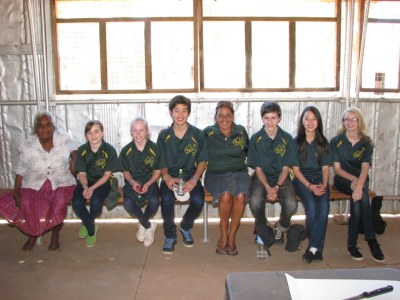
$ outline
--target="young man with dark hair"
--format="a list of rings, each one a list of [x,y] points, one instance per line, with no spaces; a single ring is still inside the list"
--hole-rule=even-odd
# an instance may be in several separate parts
[[[183,188],[183,193],[189,193],[190,197],[188,209],[185,213],[179,226],[179,231],[183,239],[184,246],[189,247],[193,247],[193,240],[191,232],[195,219],[200,215],[204,204],[204,188],[199,180],[205,168],[208,158],[206,141],[203,131],[188,123],[188,119],[191,111],[191,100],[181,95],[178,95],[171,99],[169,106],[170,115],[173,121],[171,126],[161,131],[158,138],[157,143],[161,151],[161,160],[160,167],[163,180],[160,187],[161,195],[161,209],[163,220],[163,225],[165,236],[165,242],[163,249],[163,254],[173,254],[177,239],[176,228],[174,221],[174,207],[175,197],[174,190],[180,181],[179,176],[179,171],[182,170],[183,178],[185,182]]]
[[[275,243],[284,244],[284,232],[287,232],[290,226],[291,218],[297,211],[297,203],[295,189],[289,177],[289,168],[286,162],[288,151],[293,139],[290,134],[281,129],[278,125],[281,120],[281,108],[276,102],[266,102],[261,105],[260,113],[264,126],[251,137],[250,141],[248,159],[248,165],[255,170],[255,176],[253,176],[250,194],[249,203],[250,208],[255,218],[256,231],[266,231],[264,226],[268,226],[265,211],[265,201],[267,196],[268,200],[273,202],[278,201],[281,206],[280,219],[276,222],[274,230],[274,237],[270,237],[270,241],[275,239]],[[267,249],[271,243],[269,242],[263,246]],[[258,243],[262,243],[261,239],[257,235]]]

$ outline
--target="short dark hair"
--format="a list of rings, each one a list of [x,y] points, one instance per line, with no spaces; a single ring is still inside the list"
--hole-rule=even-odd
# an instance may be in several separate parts
[[[221,107],[225,107],[229,109],[234,117],[234,114],[233,103],[229,101],[219,101],[216,106],[215,117],[217,116],[218,111]]]
[[[178,104],[182,104],[187,105],[188,111],[190,115],[191,111],[191,100],[188,98],[182,95],[178,95],[174,97],[170,100],[169,107],[169,111],[172,112],[172,111],[175,107]]]
[[[261,117],[262,117],[267,113],[277,113],[279,118],[280,118],[282,114],[281,109],[278,103],[274,102],[264,102],[261,107],[260,110]]]

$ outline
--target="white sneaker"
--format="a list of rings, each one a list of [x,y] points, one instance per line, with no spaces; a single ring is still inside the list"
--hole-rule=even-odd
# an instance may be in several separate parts
[[[157,224],[153,222],[151,222],[151,225],[149,229],[146,229],[145,233],[144,244],[145,247],[148,247],[153,243],[154,239],[154,235],[156,228]]]
[[[139,222],[138,224],[138,230],[136,236],[138,241],[140,242],[144,242],[146,230],[146,228],[144,228]]]

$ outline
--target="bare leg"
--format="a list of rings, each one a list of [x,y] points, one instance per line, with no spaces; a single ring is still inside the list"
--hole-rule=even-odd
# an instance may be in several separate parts
[[[50,250],[48,251],[56,251],[60,249],[59,236],[59,234],[63,226],[63,223],[56,225],[52,230],[52,235],[50,244],[48,249]]]
[[[25,243],[22,248],[22,250],[28,252],[32,250],[34,246],[37,239],[37,237],[33,236],[29,236],[27,241]]]
[[[233,197],[230,193],[225,192],[220,196],[219,200],[219,204],[220,226],[220,237],[218,242],[218,246],[225,249],[227,245],[228,241],[228,237],[229,221],[231,214],[232,211]]]
[[[241,193],[234,197],[233,202],[231,214],[231,220],[228,238],[228,246],[232,249],[236,249],[236,244],[235,242],[236,234],[240,225],[241,219],[243,215],[245,207],[245,198],[246,200],[245,194]]]

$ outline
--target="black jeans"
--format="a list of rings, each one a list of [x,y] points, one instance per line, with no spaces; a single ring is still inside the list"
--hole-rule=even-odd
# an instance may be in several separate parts
[[[369,180],[366,180],[362,192],[362,196],[361,200],[357,201],[350,199],[350,216],[348,226],[348,237],[347,246],[350,247],[356,246],[359,232],[359,228],[360,222],[363,222],[365,238],[367,241],[376,239],[375,231],[373,225],[372,221],[371,208],[368,192]],[[336,175],[334,177],[334,186],[340,191],[347,194],[352,195],[353,192],[351,188],[351,181],[348,180],[340,176]]]

